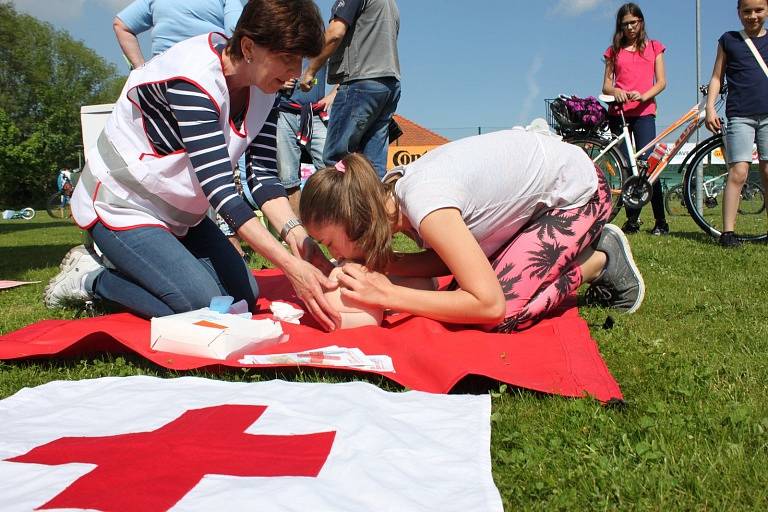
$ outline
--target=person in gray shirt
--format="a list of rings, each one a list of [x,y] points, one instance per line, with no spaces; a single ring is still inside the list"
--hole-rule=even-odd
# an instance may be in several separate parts
[[[328,61],[328,84],[340,84],[331,110],[323,159],[327,165],[332,165],[351,152],[361,152],[372,162],[379,176],[383,176],[386,170],[387,147],[389,142],[388,128],[400,97],[400,70],[397,44],[400,22],[399,11],[395,0],[336,0],[332,8],[330,22],[325,35],[325,45],[320,55],[312,60],[302,76],[300,83],[303,90],[311,90],[317,72]]]

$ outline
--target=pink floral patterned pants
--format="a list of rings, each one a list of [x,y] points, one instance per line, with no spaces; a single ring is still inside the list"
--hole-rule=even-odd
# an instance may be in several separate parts
[[[566,210],[553,208],[533,220],[505,246],[490,259],[506,298],[506,319],[493,330],[500,332],[508,332],[522,330],[534,324],[574,292],[583,283],[580,267],[575,262],[585,249],[598,239],[611,212],[610,189],[601,171],[597,169],[598,187],[592,198],[583,206]]]

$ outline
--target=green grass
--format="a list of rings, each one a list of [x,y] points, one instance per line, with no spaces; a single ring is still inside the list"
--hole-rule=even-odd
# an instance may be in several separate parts
[[[633,251],[648,286],[646,302],[635,316],[611,315],[616,322],[611,330],[602,329],[608,310],[582,309],[609,368],[620,383],[628,403],[624,409],[606,408],[591,400],[572,400],[503,387],[493,389],[493,422],[492,455],[494,476],[507,510],[764,510],[768,501],[768,281],[767,245],[749,245],[737,250],[724,250],[705,237],[688,217],[670,217],[672,235],[657,239],[643,232],[632,237]],[[0,279],[38,280],[42,283],[0,292],[0,332],[5,333],[46,317],[71,318],[72,310],[48,311],[41,303],[42,290],[68,248],[81,240],[73,225],[50,219],[43,213],[31,221],[1,221],[0,230]],[[112,375],[150,374],[165,377],[179,375],[135,357],[104,355],[78,359],[0,363],[0,398],[26,387],[58,379],[78,379]],[[250,381],[279,377],[294,380],[332,380],[346,377],[299,371],[270,373],[241,370],[214,374],[188,372],[213,378]],[[373,377],[371,381],[393,391],[398,387]],[[645,218],[646,230],[653,222]]]

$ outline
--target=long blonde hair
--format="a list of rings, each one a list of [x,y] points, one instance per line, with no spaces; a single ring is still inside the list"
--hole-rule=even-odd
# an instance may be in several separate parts
[[[371,162],[364,155],[353,153],[347,155],[335,166],[319,170],[310,177],[302,190],[299,211],[302,222],[307,226],[323,226],[333,224],[342,226],[350,241],[356,243],[365,256],[365,265],[371,270],[384,271],[393,257],[392,244],[392,222],[397,214],[391,215],[387,213],[387,200],[395,183],[384,185],[380,180]]]

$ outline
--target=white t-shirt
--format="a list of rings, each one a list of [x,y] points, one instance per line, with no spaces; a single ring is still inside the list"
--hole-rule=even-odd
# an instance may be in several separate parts
[[[421,237],[420,224],[429,213],[442,208],[456,208],[486,255],[490,256],[511,239],[531,220],[551,209],[569,209],[585,205],[597,190],[597,177],[594,165],[581,148],[561,142],[557,137],[516,128],[458,140],[434,149],[406,167],[403,176],[395,184],[395,193],[402,211]]]

